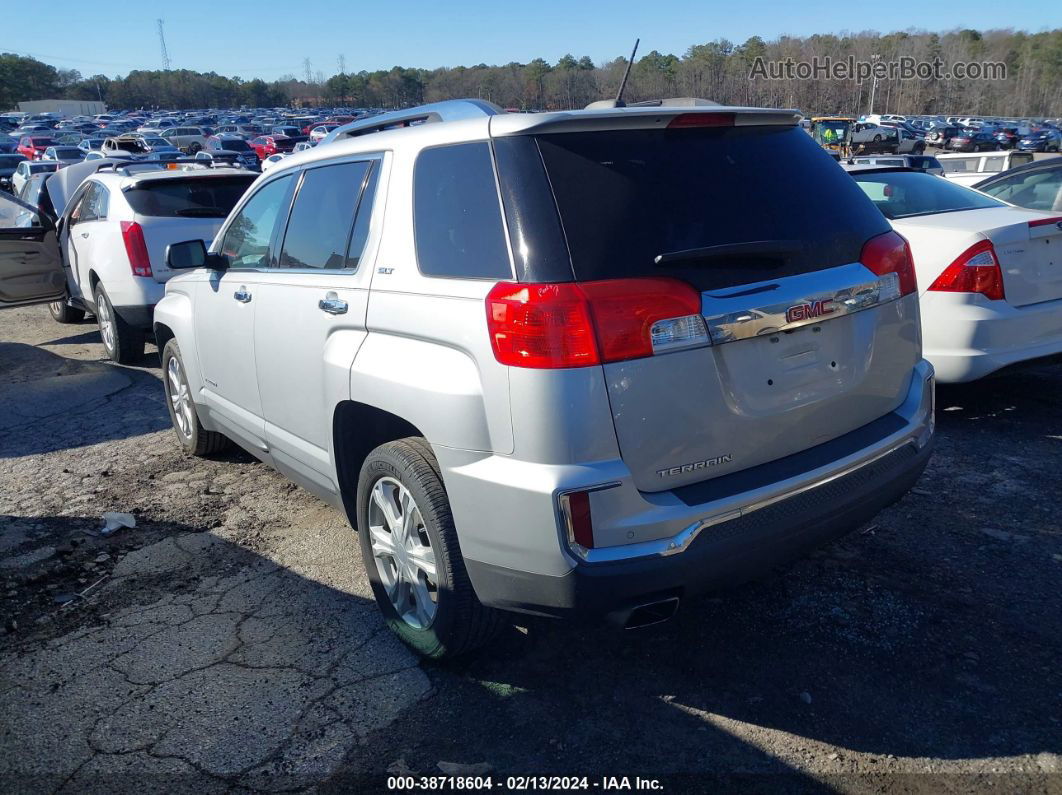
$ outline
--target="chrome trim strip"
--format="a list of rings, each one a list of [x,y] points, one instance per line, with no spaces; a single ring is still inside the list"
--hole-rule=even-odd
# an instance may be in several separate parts
[[[877,278],[863,265],[857,262],[831,269],[775,281],[742,286],[739,291],[726,294],[706,292],[702,294],[702,310],[713,346],[757,336],[789,331],[812,324],[817,324],[867,309],[900,298],[898,275],[890,274]],[[762,300],[765,293],[770,294],[770,304],[757,305],[757,296]]]

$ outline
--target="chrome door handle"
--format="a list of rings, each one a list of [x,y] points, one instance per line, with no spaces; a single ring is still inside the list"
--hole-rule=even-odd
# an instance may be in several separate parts
[[[233,293],[234,299],[242,303],[246,303],[250,302],[252,298],[252,294],[247,291],[245,287],[242,287]]]
[[[336,293],[330,291],[325,298],[319,301],[318,305],[321,310],[329,314],[335,315],[344,314],[348,311],[348,303],[338,297]]]
[[[87,238],[90,236],[88,232],[83,232],[79,235],[83,238]]]

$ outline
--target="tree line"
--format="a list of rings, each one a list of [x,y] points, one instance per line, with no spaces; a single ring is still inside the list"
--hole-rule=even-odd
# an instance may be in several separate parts
[[[943,33],[917,32],[827,34],[766,40],[755,35],[739,45],[724,39],[691,46],[681,56],[652,51],[636,59],[624,97],[629,101],[682,96],[700,97],[732,105],[796,107],[807,113],[869,112],[872,83],[825,78],[774,80],[750,77],[757,59],[811,61],[817,58],[896,61],[906,56],[921,61],[1005,63],[1006,77],[998,80],[946,79],[881,79],[874,85],[874,112],[1057,116],[1062,114],[1062,29],[1029,34],[1023,31],[966,29]],[[111,108],[170,108],[306,106],[317,104],[393,108],[460,97],[478,97],[508,108],[534,110],[579,108],[594,100],[615,96],[627,60],[621,57],[597,65],[587,56],[566,55],[552,64],[540,58],[524,63],[419,69],[396,66],[388,70],[317,76],[308,80],[289,75],[270,82],[183,70],[134,70],[124,76],[83,76],[75,70],[57,69],[34,58],[0,53],[0,108],[13,108],[18,101],[46,98],[102,100]]]

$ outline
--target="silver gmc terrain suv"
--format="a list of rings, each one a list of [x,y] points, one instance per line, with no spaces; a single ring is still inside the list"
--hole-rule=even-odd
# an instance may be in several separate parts
[[[358,531],[362,555],[378,604],[401,639],[428,657],[460,653],[489,639],[505,609],[549,616],[600,615],[633,627],[670,617],[682,599],[742,579],[853,529],[906,492],[927,463],[933,435],[933,371],[922,358],[915,278],[908,248],[846,173],[799,128],[797,112],[690,104],[512,115],[480,101],[455,101],[375,117],[338,128],[322,145],[284,160],[250,186],[207,251],[199,240],[169,246],[169,267],[191,270],[169,281],[153,316],[173,424],[188,453],[211,454],[231,440],[344,512]]]

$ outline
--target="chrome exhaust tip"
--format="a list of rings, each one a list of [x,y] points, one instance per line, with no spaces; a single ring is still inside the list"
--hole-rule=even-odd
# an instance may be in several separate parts
[[[677,596],[637,606],[630,610],[623,624],[625,630],[638,629],[666,622],[672,618],[678,610],[680,600]]]

